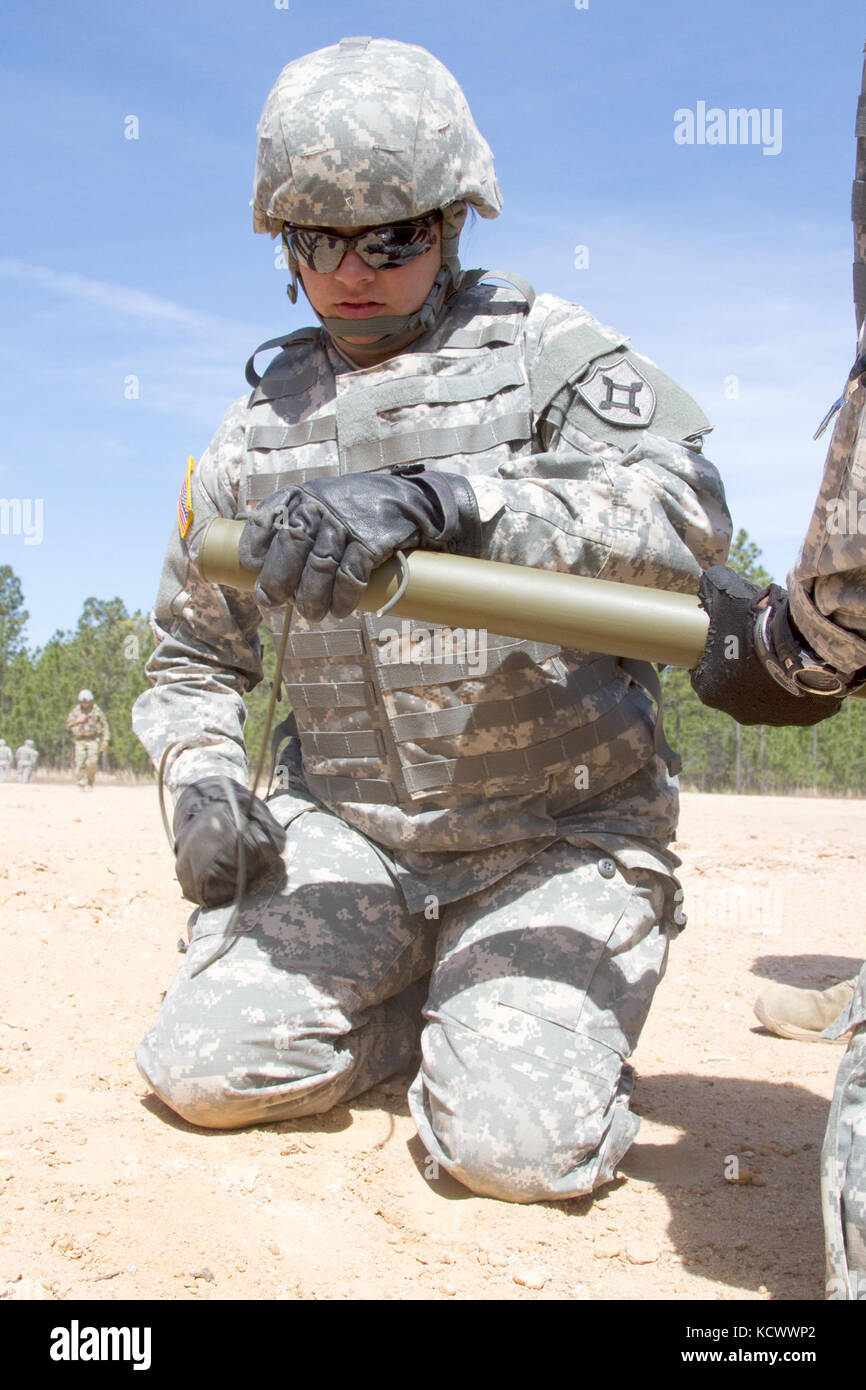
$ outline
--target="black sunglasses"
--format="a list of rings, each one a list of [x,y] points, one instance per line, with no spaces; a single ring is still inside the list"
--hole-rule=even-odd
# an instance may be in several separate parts
[[[347,251],[353,248],[367,265],[376,270],[399,267],[427,252],[436,242],[434,227],[441,221],[441,213],[437,210],[411,220],[376,227],[348,236],[340,235],[325,229],[285,223],[283,234],[291,251],[300,264],[321,273],[328,273],[337,269]]]

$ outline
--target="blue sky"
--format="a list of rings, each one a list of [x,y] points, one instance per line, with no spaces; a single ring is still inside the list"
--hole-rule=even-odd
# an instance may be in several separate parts
[[[202,453],[229,403],[244,392],[243,363],[258,342],[311,321],[305,301],[291,308],[269,239],[252,235],[250,205],[256,119],[280,68],[294,57],[352,34],[394,37],[429,48],[454,72],[495,155],[506,207],[497,222],[479,221],[463,238],[462,263],[510,268],[612,323],[693,393],[716,426],[705,450],[723,472],[735,525],[746,527],[776,578],[785,579],[811,511],[827,446],[811,434],[848,373],[854,345],[849,204],[855,150],[853,128],[866,24],[861,0],[833,0],[832,15],[812,0],[732,0],[710,6],[683,0],[535,0],[450,0],[399,6],[374,0],[146,0],[75,0],[46,7],[20,3],[5,10],[1,94],[6,214],[0,234],[0,498],[30,500],[31,535],[0,533],[0,559],[19,574],[31,616],[26,639],[35,646],[76,623],[84,598],[121,596],[131,609],[151,605],[187,455]],[[675,112],[755,107],[775,122],[776,154],[759,145],[677,143]],[[588,267],[575,267],[575,246],[588,248]],[[35,542],[36,499],[42,506],[42,540]]]

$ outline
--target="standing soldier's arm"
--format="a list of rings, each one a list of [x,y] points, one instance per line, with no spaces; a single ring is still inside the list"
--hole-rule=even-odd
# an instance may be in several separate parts
[[[812,649],[838,671],[845,681],[852,681],[866,666],[866,385],[862,379],[840,414],[829,449],[819,495],[800,555],[788,578],[790,611],[794,622]]]
[[[789,577],[789,594],[776,585],[763,592],[729,569],[710,570],[702,579],[700,595],[710,619],[706,649],[692,677],[693,688],[704,703],[723,710],[742,724],[813,725],[839,712],[843,696],[866,681],[866,538],[858,531],[859,497],[866,480],[866,388],[862,376],[837,419],[815,508],[798,561]],[[729,660],[731,637],[736,638],[737,660]]]

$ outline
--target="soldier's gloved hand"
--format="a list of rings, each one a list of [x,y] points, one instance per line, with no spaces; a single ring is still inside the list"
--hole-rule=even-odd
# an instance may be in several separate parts
[[[469,481],[460,475],[425,471],[422,465],[410,465],[382,473],[364,473],[318,479],[274,493],[251,514],[240,537],[239,558],[249,568],[262,568],[255,592],[266,605],[293,602],[309,621],[320,621],[329,613],[342,618],[354,611],[374,569],[401,549],[423,548],[476,556],[480,552],[481,532],[476,498]]]
[[[173,820],[177,876],[186,898],[205,907],[214,907],[233,901],[238,888],[239,846],[242,837],[245,855],[244,874],[245,885],[249,885],[265,871],[281,863],[281,851],[285,843],[285,832],[262,801],[255,797],[248,815],[249,790],[232,780],[231,785],[244,831],[241,836],[229,799],[226,777],[210,777],[183,788],[176,801]]]
[[[704,704],[724,711],[741,724],[791,725],[806,726],[815,724],[837,713],[843,701],[827,696],[791,693],[775,680],[765,666],[755,642],[755,627],[760,601],[764,599],[773,610],[771,622],[787,621],[787,594],[778,586],[760,589],[726,566],[714,566],[702,575],[698,599],[710,618],[707,642],[701,661],[691,674],[691,685]]]

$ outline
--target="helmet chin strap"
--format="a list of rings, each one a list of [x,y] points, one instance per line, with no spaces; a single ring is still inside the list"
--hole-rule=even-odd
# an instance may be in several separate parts
[[[326,318],[317,313],[320,322],[335,341],[336,346],[348,354],[355,363],[362,365],[379,361],[383,352],[390,354],[398,351],[433,328],[456,287],[451,269],[443,264],[437,273],[430,291],[420,308],[408,315],[379,316],[362,319]],[[378,334],[374,342],[361,344],[353,340],[368,336],[372,333]]]

